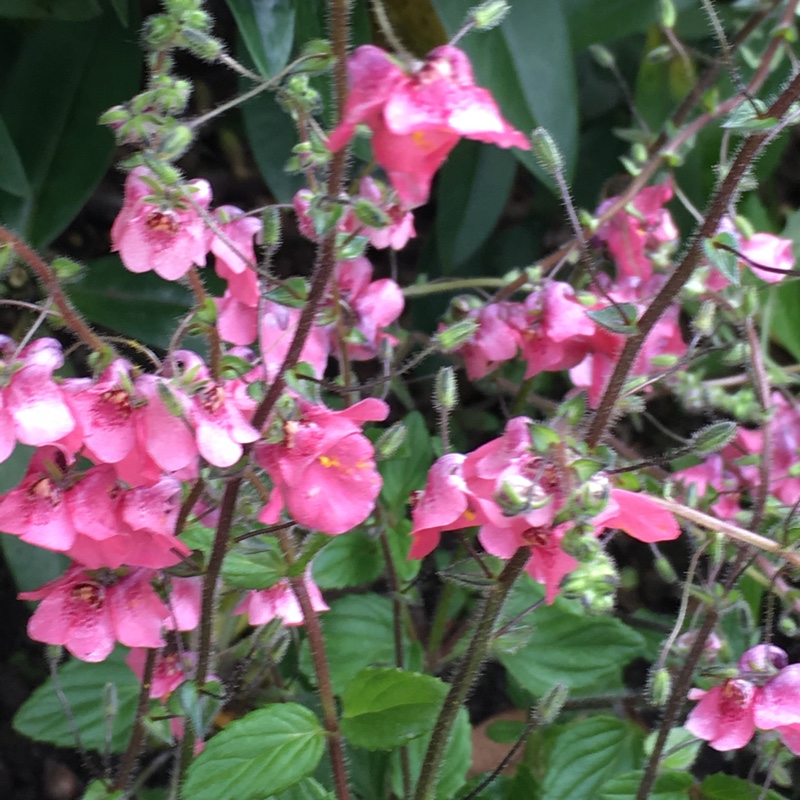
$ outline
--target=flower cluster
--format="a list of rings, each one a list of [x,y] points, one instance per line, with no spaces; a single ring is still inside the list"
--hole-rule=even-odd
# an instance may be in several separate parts
[[[412,515],[413,520],[411,558],[421,558],[434,550],[443,532],[479,526],[478,539],[488,553],[506,560],[523,547],[530,547],[531,556],[524,569],[536,580],[544,584],[548,604],[555,599],[562,582],[579,564],[580,546],[564,547],[565,537],[572,538],[572,545],[581,545],[575,538],[595,537],[607,529],[619,529],[645,543],[676,539],[680,534],[680,529],[671,514],[643,495],[612,487],[601,472],[584,481],[553,458],[548,448],[537,446],[534,440],[535,424],[525,416],[509,420],[503,435],[466,455],[449,454],[438,459],[431,469],[425,489],[417,499]]]
[[[690,714],[685,724],[686,729],[720,751],[734,750],[745,746],[752,738],[756,730],[765,731],[776,731],[787,748],[796,754],[800,754],[800,664],[789,665],[786,652],[774,645],[758,645],[744,652],[737,665],[736,675],[726,679],[723,683],[708,690],[692,689],[689,695],[690,699],[700,701]]]

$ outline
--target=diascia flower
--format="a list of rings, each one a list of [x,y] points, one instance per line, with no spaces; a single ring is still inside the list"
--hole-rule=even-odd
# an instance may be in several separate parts
[[[524,135],[505,121],[489,92],[475,85],[472,69],[466,54],[453,46],[445,45],[432,50],[420,67],[407,74],[387,52],[370,44],[356,49],[348,62],[350,86],[342,121],[329,137],[328,146],[333,153],[350,142],[357,124],[365,123],[373,132],[372,147],[375,159],[384,169],[403,203],[410,209],[427,201],[433,176],[462,136],[504,147],[530,148],[530,144]]]

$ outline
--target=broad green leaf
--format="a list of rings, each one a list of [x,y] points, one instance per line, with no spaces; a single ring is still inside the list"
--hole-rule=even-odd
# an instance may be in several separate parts
[[[637,322],[638,310],[633,303],[617,303],[616,305],[585,312],[594,322],[612,332],[624,335],[631,335],[637,332]]]
[[[332,684],[335,693],[340,694],[356,672],[373,664],[389,664],[395,661],[392,602],[387,598],[371,594],[358,596],[352,595],[331,603],[331,609],[320,616],[320,622],[326,644]],[[300,667],[307,676],[314,679],[314,667],[306,640],[300,650]]]
[[[176,327],[176,319],[186,314],[193,304],[189,290],[174,282],[165,281],[152,272],[136,274],[125,269],[117,256],[107,256],[89,263],[81,278],[67,287],[69,295],[76,306],[90,321],[152,346],[166,348]]]
[[[136,710],[139,691],[139,680],[124,662],[125,650],[117,649],[106,661],[94,664],[72,659],[58,669],[58,681],[68,704],[72,721],[79,732],[83,746],[90,750],[105,751],[107,744],[107,713],[104,704],[104,688],[109,682],[116,687],[118,707],[111,726],[111,736],[108,745],[112,752],[122,752],[127,745]],[[54,687],[52,679],[48,680],[25,701],[14,717],[12,726],[20,733],[32,739],[48,742],[61,747],[74,748],[76,744],[72,728]]]
[[[577,93],[571,48],[561,0],[540,0],[535,3],[516,3],[501,25],[493,30],[468,37],[460,44],[470,57],[478,84],[491,92],[503,115],[511,124],[527,134],[537,126],[545,127],[556,142],[565,160],[567,177],[571,175],[577,151],[578,129]],[[474,2],[470,0],[434,0],[433,4],[448,34],[453,35],[462,25]],[[538,164],[531,152],[514,149],[514,154],[532,172],[551,188],[554,184]]]
[[[687,771],[668,771],[659,775],[648,797],[652,800],[685,800],[689,796],[688,791],[695,783],[693,776]],[[617,775],[613,777],[603,785],[600,794],[601,800],[634,800],[643,776],[643,771],[638,770]]]
[[[378,467],[383,479],[381,498],[395,513],[407,503],[411,492],[423,488],[434,456],[429,434],[423,417],[419,412],[415,411],[408,414],[404,419],[407,431],[405,440],[392,459],[379,463]]]
[[[658,3],[639,0],[575,0],[563,0],[564,7],[572,43],[576,51],[582,50],[592,43],[607,43],[633,33],[643,31],[658,20]],[[680,10],[695,5],[695,0],[673,0],[676,9]]]
[[[291,51],[294,35],[295,9],[291,0],[226,0],[229,7],[236,21],[238,29],[253,61],[262,75],[267,78],[272,77],[287,65]]]
[[[577,608],[573,602],[558,598],[553,605],[538,608],[517,623],[533,629],[527,642],[514,652],[509,652],[503,645],[502,637],[496,643],[497,656],[513,677],[527,690],[537,696],[542,696],[559,682],[565,684],[571,689],[583,689],[603,680],[608,690],[621,686],[621,669],[644,651],[645,643],[642,636],[616,619],[599,616],[588,616]],[[541,598],[541,589],[527,578],[520,581],[504,611],[504,617],[510,619],[523,612]]]
[[[312,778],[306,778],[285,791],[271,797],[267,800],[335,800],[334,794],[326,789],[316,780]]]
[[[342,733],[352,745],[370,750],[389,750],[406,745],[412,740],[432,729],[439,709],[448,691],[448,685],[435,677],[388,667],[365,668],[356,674],[346,686],[342,695],[342,712],[341,725]]]
[[[436,222],[437,247],[442,261],[442,274],[451,274],[484,244],[494,228],[503,210],[515,176],[517,161],[510,152],[487,144],[464,140],[453,151],[441,171],[439,180]]]
[[[635,725],[619,719],[605,716],[594,716],[565,727],[555,740],[551,751],[543,784],[542,800],[596,800],[601,786],[612,777],[639,767],[641,759],[643,734]]]
[[[412,581],[419,572],[422,562],[416,559],[410,560],[408,556],[413,540],[410,534],[412,527],[411,521],[407,519],[401,519],[394,528],[387,528],[386,532],[394,565],[399,581],[403,583]]]
[[[14,143],[2,118],[0,118],[0,190],[12,195],[23,198],[28,196],[30,189],[24,168]]]
[[[661,770],[688,770],[694,762],[703,743],[683,727],[678,727],[670,730],[660,765]],[[647,738],[645,742],[645,751],[648,755],[652,753],[659,732],[654,731]]]
[[[316,768],[324,751],[325,733],[317,718],[309,709],[294,703],[267,705],[233,722],[208,742],[204,751],[189,767],[187,779],[182,791],[182,797],[193,800],[261,800],[266,795],[283,791],[310,775]]]
[[[321,588],[330,589],[352,587],[371,583],[381,575],[385,567],[385,562],[379,543],[360,531],[352,531],[344,535],[333,538],[314,559],[313,564],[314,579]]]
[[[462,708],[458,713],[451,737],[446,748],[442,768],[438,778],[434,797],[438,800],[451,800],[466,781],[466,775],[471,763],[472,749],[471,728],[466,710]],[[412,786],[417,782],[430,737],[426,735],[413,740],[406,747]],[[403,796],[402,770],[400,752],[395,750],[391,755],[390,764],[390,778],[393,791],[398,798]]]
[[[227,554],[223,562],[222,571],[223,581],[228,585],[243,589],[260,590],[273,586],[287,574],[287,568],[283,558],[276,548],[249,552],[243,548],[237,548]]]
[[[119,22],[115,14],[105,13],[85,22],[47,22],[30,29],[9,68],[0,103],[0,110],[25,170],[31,189],[30,197],[19,198],[0,191],[0,218],[24,235],[34,247],[43,247],[53,240],[73,219],[107,169],[115,147],[112,134],[97,124],[97,117],[109,107],[129,99],[138,87],[141,57],[136,40]]]
[[[100,780],[93,780],[87,787],[81,799],[82,800],[119,800],[123,795],[123,790],[113,790],[107,786],[105,782]]]
[[[785,800],[785,796],[769,789],[765,794],[763,787],[749,782],[743,779],[723,774],[715,774],[707,777],[703,780],[700,787],[702,800]]]

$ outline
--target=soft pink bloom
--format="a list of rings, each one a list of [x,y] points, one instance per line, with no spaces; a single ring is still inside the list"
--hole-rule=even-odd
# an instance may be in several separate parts
[[[112,250],[118,251],[125,267],[132,272],[139,273],[153,270],[164,279],[177,280],[187,273],[193,265],[204,266],[209,247],[209,233],[199,212],[184,199],[170,204],[154,202],[146,198],[153,196],[153,187],[144,179],[151,174],[145,167],[137,167],[128,174],[125,184],[125,197],[123,206],[111,229]],[[211,188],[207,181],[200,179],[189,182],[187,189],[193,202],[202,208],[207,209],[211,199]]]
[[[596,528],[616,528],[643,542],[652,543],[673,540],[680,536],[681,530],[673,515],[646,495],[612,487],[607,507],[591,521]]]
[[[494,143],[502,147],[530,148],[528,140],[504,120],[489,92],[475,86],[472,70],[467,57],[461,50],[449,45],[438,47],[429,54],[423,64],[411,74],[406,74],[386,52],[372,45],[358,47],[348,61],[350,88],[342,121],[329,137],[328,146],[333,153],[345,146],[353,136],[356,124],[364,123],[373,130],[372,148],[376,160],[384,169],[403,203],[410,208],[426,203],[433,176],[461,137]]]
[[[459,454],[448,454],[439,458],[430,469],[425,488],[417,497],[412,512],[413,528],[411,532],[413,543],[408,557],[412,559],[422,558],[432,552],[438,544],[441,532],[461,529],[489,522],[483,508],[486,501],[475,496],[466,485],[461,471],[466,456]]]
[[[502,363],[513,359],[517,354],[519,347],[519,325],[515,324],[512,317],[524,315],[521,304],[504,302],[488,304],[478,309],[471,310],[467,315],[478,322],[478,328],[467,343],[462,346],[459,350],[464,359],[468,377],[472,380],[482,378]]]
[[[359,193],[361,197],[379,206],[389,218],[389,224],[382,228],[373,228],[365,226],[352,215],[349,221],[349,225],[353,230],[363,228],[362,234],[369,236],[370,242],[373,246],[379,249],[389,248],[400,251],[416,234],[413,213],[402,205],[391,201],[387,196],[388,192],[384,184],[368,176],[361,180],[359,186]]]
[[[689,699],[701,701],[690,714],[685,724],[687,730],[699,738],[706,740],[713,748],[721,751],[739,749],[748,743],[754,734],[755,726],[753,715],[753,707],[757,689],[753,684],[743,679],[732,678],[706,692],[699,690],[690,690]]]
[[[149,693],[150,698],[166,701],[171,693],[183,683],[191,678],[194,672],[196,661],[196,653],[186,652],[182,654],[167,647],[157,652]],[[126,663],[141,681],[144,674],[145,662],[149,651],[145,648],[132,648],[126,659]]]
[[[262,304],[259,326],[259,345],[268,381],[272,381],[278,373],[284,361],[296,331],[301,312],[300,309],[281,305],[265,299]],[[311,330],[301,352],[299,361],[308,363],[312,368],[315,377],[322,377],[328,360],[330,346],[328,333],[322,326],[314,325]]]
[[[642,189],[627,207],[616,212],[609,221],[599,227],[595,235],[598,240],[606,243],[617,267],[618,277],[631,278],[643,283],[648,282],[653,274],[653,257],[665,246],[670,247],[677,241],[678,231],[668,210],[662,207],[673,197],[672,183],[668,182]],[[615,196],[600,205],[595,215],[599,216],[616,201]]]
[[[247,614],[249,623],[254,626],[263,625],[277,618],[281,619],[285,626],[299,626],[304,624],[304,615],[299,602],[287,578],[282,578],[278,583],[268,589],[248,591],[244,598],[234,610],[233,614]],[[313,610],[318,612],[330,610],[325,602],[318,587],[311,577],[311,571],[308,567],[303,579]]]
[[[250,216],[245,216],[242,210],[234,206],[221,206],[215,210],[214,215],[217,226],[225,238],[213,232],[210,249],[215,256],[215,270],[220,277],[228,281],[228,291],[242,303],[252,307],[256,307],[260,295],[256,270],[256,258],[253,241],[260,241],[263,224],[260,219]]]
[[[249,345],[256,341],[258,334],[258,303],[250,305],[244,303],[233,295],[230,289],[226,289],[223,298],[216,298],[217,310],[217,329],[221,338],[226,342],[236,345]]]
[[[28,634],[33,640],[64,646],[79,659],[92,662],[102,661],[111,653],[117,641],[130,647],[161,647],[164,643],[160,634],[168,611],[151,586],[152,570],[138,569],[125,574],[96,574],[88,572],[78,565],[72,565],[65,574],[34,591],[19,593],[20,600],[42,600],[28,622]]]
[[[304,526],[330,534],[344,533],[364,521],[371,512],[382,484],[375,464],[373,446],[360,430],[360,424],[366,421],[379,421],[387,418],[388,406],[382,401],[370,398],[337,412],[304,400],[298,401],[299,417],[284,423],[284,439],[280,443],[259,445],[256,449],[256,458],[272,479],[274,486],[270,502],[258,518],[267,525],[276,523],[284,504],[293,519]]]
[[[773,283],[781,281],[789,271],[794,270],[795,260],[793,252],[793,243],[791,239],[779,237],[768,233],[758,232],[748,239],[743,239],[740,244],[740,252],[747,258],[746,264],[756,276],[767,282]],[[771,269],[759,269],[760,265]]]
[[[741,510],[740,502],[742,486],[740,476],[730,467],[722,453],[715,453],[704,457],[701,463],[692,467],[676,472],[675,476],[687,489],[692,488],[697,492],[698,497],[702,498],[710,488],[717,492],[718,496],[710,508],[721,519],[734,520]]]
[[[4,461],[12,452],[17,441],[38,447],[58,442],[75,428],[75,421],[65,400],[62,388],[53,380],[52,373],[63,365],[63,356],[60,344],[55,339],[45,338],[36,340],[24,348],[15,359],[16,344],[8,336],[0,335],[0,462]]]

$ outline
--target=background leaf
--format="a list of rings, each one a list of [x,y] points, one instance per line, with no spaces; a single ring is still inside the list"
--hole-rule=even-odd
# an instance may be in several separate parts
[[[141,58],[135,38],[120,23],[116,14],[109,12],[85,22],[46,22],[32,29],[24,38],[12,62],[5,67],[7,75],[0,101],[0,111],[26,172],[32,194],[25,199],[0,191],[0,217],[38,249],[49,244],[74,218],[108,168],[114,148],[114,137],[97,123],[98,116],[110,106],[127,100],[138,88]]]
[[[127,745],[135,715],[139,691],[139,681],[124,661],[127,650],[118,647],[106,661],[94,664],[72,659],[58,668],[58,679],[84,747],[91,750],[104,751],[106,747],[106,711],[104,703],[104,687],[109,682],[116,687],[118,709],[111,728],[112,734],[108,744],[112,752],[122,752]],[[75,747],[76,743],[71,726],[58,698],[52,680],[49,679],[28,698],[15,715],[13,725],[18,732],[36,740],[48,742],[61,747]]]
[[[695,781],[691,773],[684,771],[669,771],[658,775],[652,790],[648,797],[652,800],[686,800],[690,787],[694,786]],[[604,784],[600,793],[601,800],[634,800],[643,777],[644,772],[638,770],[617,775]]]
[[[225,0],[236,21],[238,29],[253,61],[262,75],[268,78],[278,73],[288,63],[294,37],[295,10],[291,0]]]
[[[362,585],[371,583],[381,575],[385,567],[385,562],[379,542],[360,531],[351,531],[345,535],[334,537],[315,557],[313,563],[314,579],[322,589],[344,588]]]
[[[297,783],[312,773],[322,757],[325,736],[324,731],[315,715],[305,707],[294,703],[267,705],[231,723],[209,741],[200,756],[190,765],[181,796],[195,800],[261,800],[265,795],[280,792]]]
[[[0,190],[12,195],[23,198],[28,196],[30,189],[22,162],[4,121],[0,117]]]

